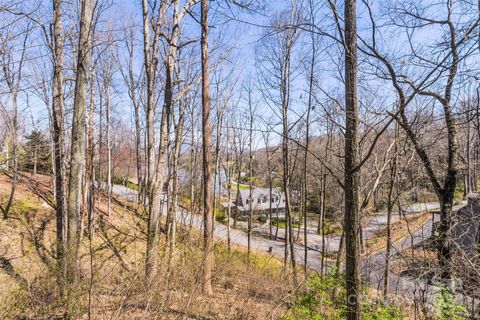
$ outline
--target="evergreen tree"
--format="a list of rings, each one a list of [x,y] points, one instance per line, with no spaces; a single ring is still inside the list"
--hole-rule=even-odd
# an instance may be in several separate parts
[[[22,157],[21,162],[21,169],[29,171],[35,173],[40,173],[47,174],[51,172],[51,164],[49,142],[45,136],[41,131],[35,129],[29,134],[25,137],[26,141],[24,147],[25,151]]]

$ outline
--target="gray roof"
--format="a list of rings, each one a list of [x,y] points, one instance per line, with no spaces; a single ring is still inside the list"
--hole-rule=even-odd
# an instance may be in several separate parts
[[[270,207],[270,188],[265,188],[253,187],[252,192],[252,210],[268,210]],[[272,204],[272,208],[280,209],[285,208],[285,197],[283,192],[279,189],[273,188],[272,191],[272,196],[273,200]],[[241,189],[239,193],[240,195],[240,203],[238,203],[238,211],[245,211],[249,210],[250,204],[245,201],[250,198],[250,189]]]

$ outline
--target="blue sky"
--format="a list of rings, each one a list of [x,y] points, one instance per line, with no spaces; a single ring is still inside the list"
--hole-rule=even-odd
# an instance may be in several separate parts
[[[253,14],[238,12],[225,14],[226,10],[217,11],[215,7],[219,1],[212,2],[210,13],[211,30],[210,41],[211,49],[218,43],[218,35],[223,35],[220,47],[212,53],[212,64],[217,59],[219,54],[230,48],[229,62],[224,64],[225,71],[234,70],[232,77],[239,79],[236,89],[236,109],[245,109],[245,99],[239,99],[242,81],[250,81],[254,83],[258,82],[255,56],[256,48],[263,45],[262,35],[274,15],[289,6],[289,0],[283,1],[266,1],[267,6],[263,12]],[[329,55],[322,54],[317,61],[316,75],[322,88],[341,100],[343,91],[340,79],[342,75],[341,66],[343,59],[341,50],[330,40],[323,38],[319,42],[320,51]],[[134,23],[139,27],[137,37],[137,67],[143,64],[141,30],[141,1],[118,0],[103,12],[99,30],[113,29],[118,32],[126,25]],[[395,2],[406,3],[410,1],[371,1],[377,24],[382,28],[382,33],[377,35],[377,40],[381,45],[383,53],[392,58],[401,59],[402,52],[407,52],[411,49],[406,44],[406,34],[387,24],[389,20],[380,18],[378,14],[387,12],[386,8]],[[306,95],[305,90],[306,86],[305,65],[301,65],[299,61],[308,61],[311,53],[309,36],[304,32],[294,50],[294,65],[296,69],[292,94],[292,121],[305,110]],[[360,56],[361,95],[373,97],[380,110],[392,105],[395,99],[390,83],[378,79],[368,74],[369,68]],[[31,119],[45,129],[48,125],[48,114],[42,101],[31,92],[20,96],[19,101],[27,132],[31,127]],[[131,107],[119,74],[115,78],[115,90],[113,96],[114,109],[113,116],[127,123],[131,122]],[[415,33],[417,50],[428,51],[430,42],[438,40],[441,29],[425,27]],[[370,23],[365,6],[359,2],[358,7],[358,27],[360,35],[370,42]],[[273,116],[275,110],[267,104],[260,91],[255,90],[254,98],[259,105],[259,125],[263,125],[261,120]],[[331,31],[335,30],[329,8],[321,1],[317,1],[322,5],[318,13],[318,23],[326,27]],[[200,29],[197,22],[188,16],[184,25],[184,34],[186,38],[194,39],[199,37]],[[48,55],[41,56],[37,53],[39,59],[43,63],[38,63],[36,68],[45,68],[45,74],[50,73]],[[428,64],[414,66],[404,70],[415,78],[419,70],[428,70]],[[32,47],[42,45],[42,41],[38,28],[31,36]],[[439,17],[443,14],[441,8],[433,6],[428,8],[427,13]],[[460,7],[456,12],[456,19],[467,19],[471,13],[463,12]],[[473,69],[477,68],[478,59],[476,55],[469,62]],[[324,94],[319,93],[319,98],[323,103],[328,100]],[[317,130],[321,130],[322,123],[318,123]],[[198,41],[190,46],[200,46]],[[31,63],[26,70],[33,70]],[[49,6],[45,5],[45,10],[52,10]],[[193,11],[198,13],[198,4]],[[26,3],[34,5],[34,0]],[[232,17],[236,18],[227,23]]]

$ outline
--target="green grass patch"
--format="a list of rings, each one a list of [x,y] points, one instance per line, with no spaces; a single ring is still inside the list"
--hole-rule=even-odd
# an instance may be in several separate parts
[[[34,213],[38,211],[40,207],[38,203],[34,200],[30,198],[23,198],[15,200],[15,201],[12,206],[12,209],[18,214],[23,214]]]
[[[434,303],[435,311],[435,319],[442,320],[456,320],[465,319],[467,314],[467,309],[460,303],[456,301],[455,297],[448,288],[442,287],[439,295],[435,299]]]
[[[336,224],[330,223],[326,221],[325,226],[325,235],[340,234],[342,233],[342,227]],[[320,229],[320,235],[322,231]]]
[[[249,185],[247,184],[239,184],[235,182],[232,182],[231,187],[232,187],[232,191],[236,191],[238,187],[241,190],[249,190]]]
[[[341,234],[343,229],[342,228],[340,224],[336,221],[331,219],[327,219],[324,221],[324,225],[323,228],[326,236],[327,235],[335,235],[333,234],[339,235]],[[317,230],[317,234],[321,235],[322,233],[322,226],[320,226],[320,230]]]
[[[133,190],[138,190],[139,188],[138,184],[132,182],[128,180],[126,182],[126,187],[127,187]],[[113,184],[124,185],[125,185],[125,180],[122,178],[117,177],[113,177],[112,182]]]
[[[464,185],[462,184],[458,185],[457,183],[454,193],[454,197],[453,204],[455,205],[459,205],[461,204],[463,199],[464,199]]]
[[[226,215],[224,211],[218,208],[217,207],[215,214],[215,220],[222,223],[226,221],[227,219]]]
[[[133,190],[137,190],[137,192],[139,188],[138,184],[134,183],[130,181],[127,182],[127,187]]]
[[[272,225],[277,226],[280,228],[286,228],[286,222],[285,218],[278,218],[280,219],[273,218],[272,221]],[[301,226],[301,223],[299,223],[293,222],[292,224],[293,228],[297,228]]]
[[[325,320],[329,319],[334,320],[346,319],[346,292],[345,288],[344,275],[332,272],[331,274],[325,275],[315,274],[306,281],[306,289],[296,297],[292,303],[292,307],[287,314],[283,318],[283,320]],[[364,295],[362,306],[362,319],[375,320],[395,320],[406,319],[406,316],[397,308],[392,305],[377,301],[368,299],[368,296]]]

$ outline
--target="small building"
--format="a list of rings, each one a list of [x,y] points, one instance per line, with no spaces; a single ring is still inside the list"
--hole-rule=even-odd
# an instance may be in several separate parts
[[[469,194],[467,197],[467,204],[456,211],[452,211],[451,220],[452,218],[452,225],[450,231],[450,236],[455,245],[455,249],[459,249],[465,254],[477,254],[480,249],[480,193],[475,192]],[[434,240],[437,240],[440,235],[440,216],[434,218],[434,222],[432,226],[432,236]]]
[[[252,190],[252,194],[250,198],[250,189],[241,189],[238,194],[238,197],[231,203],[232,213],[238,217],[248,216],[251,205],[252,212],[254,216],[258,216],[266,214],[269,214],[270,207],[275,215],[283,216],[285,212],[285,193],[276,188],[272,189],[272,197],[270,197],[270,188],[264,188],[254,187]],[[224,210],[228,207],[228,203],[223,203]]]
[[[457,247],[465,251],[463,252],[477,254],[480,249],[480,193],[471,193],[467,196],[468,204],[457,211],[452,213],[453,226],[452,227],[451,234],[453,241],[455,241]]]

